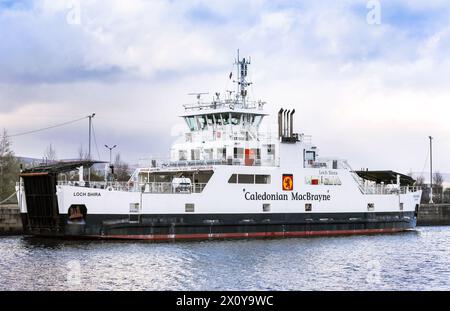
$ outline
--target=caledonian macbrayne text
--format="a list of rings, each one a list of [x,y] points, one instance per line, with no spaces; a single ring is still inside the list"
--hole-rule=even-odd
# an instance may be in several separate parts
[[[245,192],[244,196],[246,200],[257,201],[265,201],[286,200],[311,201],[319,201],[317,202],[326,201],[331,201],[331,194],[314,194],[307,192],[303,194],[296,192],[288,193],[290,194],[284,193],[278,193],[280,192],[273,193],[261,192],[263,193],[255,192]]]

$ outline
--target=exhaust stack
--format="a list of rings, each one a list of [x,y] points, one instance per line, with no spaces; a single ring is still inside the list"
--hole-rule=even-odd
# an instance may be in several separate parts
[[[279,137],[282,143],[283,142],[294,143],[298,141],[298,135],[297,133],[293,133],[293,117],[295,113],[295,109],[290,110],[286,110],[282,108],[281,108],[278,113],[278,131]]]
[[[278,113],[278,124],[279,130],[278,128],[279,137],[282,137],[283,135],[283,115],[284,109],[283,111],[282,107]]]

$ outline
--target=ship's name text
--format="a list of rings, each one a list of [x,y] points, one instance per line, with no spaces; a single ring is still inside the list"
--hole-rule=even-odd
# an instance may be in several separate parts
[[[326,201],[331,201],[331,194],[313,194],[309,192],[303,193],[293,192],[289,194],[283,193],[269,193],[265,192],[261,193],[256,192],[250,193],[252,192],[245,192],[244,196],[246,200],[255,201],[270,201],[281,200],[288,201],[286,200],[309,201],[319,201],[317,202]]]
[[[99,197],[102,195],[98,192],[75,192],[74,191],[73,196],[79,197],[81,196],[86,197],[84,196],[93,197]]]

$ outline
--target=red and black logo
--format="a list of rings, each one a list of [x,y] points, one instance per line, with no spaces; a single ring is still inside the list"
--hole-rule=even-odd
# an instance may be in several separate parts
[[[282,179],[282,189],[285,191],[292,191],[293,189],[293,175],[291,174],[283,174]]]

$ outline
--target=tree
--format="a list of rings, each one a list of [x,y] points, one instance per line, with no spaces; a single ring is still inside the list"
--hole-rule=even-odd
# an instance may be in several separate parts
[[[131,176],[129,170],[129,165],[121,160],[121,158],[120,153],[118,153],[115,158],[114,165],[114,170],[117,182],[118,181],[128,181]]]
[[[18,175],[20,170],[19,163],[14,154],[11,148],[12,144],[5,128],[3,130],[2,136],[0,138],[0,202],[5,199],[12,194],[15,190],[15,182],[18,181]]]
[[[433,176],[433,186],[440,189],[443,185],[443,177],[441,173],[440,172],[436,172]]]
[[[49,147],[48,145],[44,153],[44,158],[45,162],[53,162],[57,161],[57,156],[56,152],[51,143],[50,143]]]
[[[422,187],[425,185],[425,178],[422,176],[418,176],[416,179],[415,186]]]
[[[89,159],[89,156],[87,151],[85,151],[82,144],[81,143],[78,149],[78,159],[81,160],[85,160]]]

